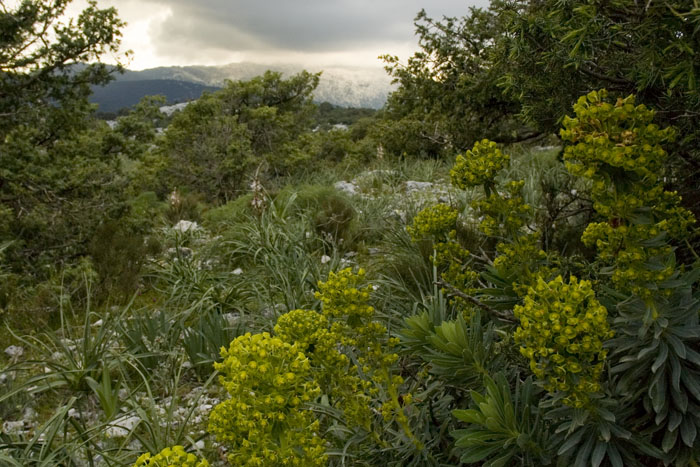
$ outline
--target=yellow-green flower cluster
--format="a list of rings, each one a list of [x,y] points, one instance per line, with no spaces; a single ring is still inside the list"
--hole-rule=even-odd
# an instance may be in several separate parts
[[[606,102],[607,90],[592,92],[580,98],[574,106],[576,118],[565,117],[560,134],[562,138],[575,144],[566,148],[564,157],[569,163],[570,169],[574,174],[595,180],[602,180],[606,175],[620,178],[629,177],[629,172],[636,174],[644,184],[653,185],[658,181],[663,163],[668,154],[659,144],[673,140],[675,134],[671,128],[662,129],[652,123],[655,113],[643,105],[635,106],[634,95],[617,101],[614,105]],[[623,169],[625,173],[614,169]]]
[[[349,344],[347,336],[338,335],[330,330],[328,318],[312,310],[294,310],[279,317],[274,329],[276,336],[286,342],[295,343],[301,347],[309,359],[313,376],[318,383],[323,393],[329,396],[334,406],[342,410],[346,423],[350,426],[359,426],[370,429],[372,415],[369,395],[372,388],[372,383],[359,377],[358,369],[342,351],[339,342],[344,341]]]
[[[520,353],[530,360],[530,367],[535,376],[544,383],[544,387],[551,392],[563,392],[567,394],[563,403],[575,407],[582,407],[587,403],[591,394],[601,391],[600,381],[607,353],[602,343],[614,336],[607,321],[607,309],[596,300],[590,281],[578,281],[573,275],[567,284],[561,276],[548,283],[541,278],[529,290],[523,304],[515,307],[514,314],[521,322],[513,337],[521,346]]]
[[[473,202],[472,207],[483,217],[479,228],[485,235],[495,237],[499,236],[506,237],[516,236],[527,223],[532,211],[531,207],[525,203],[522,194],[522,189],[525,181],[509,181],[505,186],[505,191],[502,195],[494,190],[484,199]]]
[[[545,270],[551,275],[550,269],[543,266],[547,258],[547,254],[539,247],[539,234],[524,234],[516,236],[508,243],[502,242],[497,245],[497,249],[498,255],[494,261],[494,266],[502,277],[516,278],[512,285],[514,291],[521,297],[527,294],[529,287],[537,282],[538,274],[545,274]]]
[[[321,301],[323,314],[330,318],[346,317],[349,325],[362,325],[363,319],[371,318],[374,314],[374,308],[368,304],[370,293],[373,289],[371,284],[361,287],[365,280],[365,270],[360,268],[357,274],[352,272],[352,268],[346,268],[336,273],[330,272],[327,280],[318,282],[318,290],[315,294],[316,298]]]
[[[423,209],[414,217],[412,225],[406,228],[413,241],[419,241],[426,238],[432,239],[434,241],[439,241],[444,240],[449,233],[455,230],[458,214],[457,210],[445,204],[441,203]]]
[[[648,268],[649,259],[665,256],[671,253],[672,249],[665,241],[656,246],[651,246],[646,242],[660,235],[662,231],[655,225],[626,225],[614,226],[608,223],[589,223],[581,238],[585,245],[597,248],[600,259],[615,266],[612,276],[612,282],[620,289],[634,293],[645,299],[649,298],[656,292],[646,285],[653,283],[661,283],[669,279],[675,273],[672,264],[661,268]]]
[[[614,266],[613,282],[619,289],[637,294],[646,299],[653,295],[654,285],[667,280],[673,272],[671,267],[661,269],[648,267],[651,259],[669,255],[672,250],[668,244],[654,241],[664,232],[672,238],[681,239],[688,234],[689,228],[695,221],[694,215],[680,206],[680,196],[675,192],[665,191],[660,177],[667,154],[661,145],[675,137],[671,128],[661,129],[653,123],[654,112],[643,105],[635,106],[634,96],[618,100],[614,105],[606,102],[607,92],[603,90],[581,97],[574,107],[576,118],[566,118],[561,136],[573,144],[566,148],[564,156],[569,172],[592,180],[592,195],[596,211],[607,219],[607,223],[594,223],[589,225],[583,236],[584,243],[598,248],[600,258]]]
[[[199,459],[196,455],[186,452],[183,446],[178,446],[169,447],[164,449],[156,455],[149,453],[145,453],[139,457],[133,467],[209,467],[209,463],[204,459]]]
[[[452,235],[450,241],[438,243],[434,245],[435,253],[433,261],[441,275],[442,279],[465,293],[470,293],[472,286],[479,276],[470,266],[471,260],[469,251],[461,246]]]
[[[385,352],[385,345],[390,346],[395,342],[391,339],[387,340],[387,329],[381,324],[373,320],[375,309],[368,304],[372,285],[361,287],[365,277],[365,269],[359,269],[358,273],[353,273],[351,268],[346,268],[336,273],[330,272],[327,281],[318,283],[319,291],[315,294],[322,304],[322,311],[325,316],[344,319],[336,319],[331,325],[331,331],[338,339],[338,343],[345,346],[354,347],[357,358],[361,366],[370,363],[378,368],[389,368],[398,358],[396,354]],[[368,366],[366,374],[373,373]]]
[[[459,244],[456,238],[456,226],[458,215],[457,210],[445,204],[438,204],[426,208],[419,212],[413,220],[413,225],[406,228],[414,242],[429,239],[433,242],[434,254],[431,258],[442,279],[465,293],[470,293],[471,285],[478,275],[469,266],[470,252]],[[466,305],[466,301],[454,297],[453,302]]]
[[[495,177],[498,172],[509,164],[510,159],[508,155],[502,153],[494,142],[485,139],[476,143],[471,151],[467,151],[466,155],[461,155],[457,156],[456,161],[450,172],[451,180],[453,185],[461,189],[465,189],[479,185],[492,184]]]
[[[357,404],[363,400],[352,396],[351,392],[366,391],[371,395],[376,396],[380,394],[379,387],[388,399],[381,401],[379,409],[386,418],[393,417],[402,427],[409,438],[414,439],[401,405],[398,399],[398,388],[403,382],[401,376],[392,374],[392,368],[399,356],[392,350],[398,343],[397,339],[388,337],[387,327],[374,320],[374,308],[368,305],[372,289],[371,285],[361,287],[365,279],[365,271],[361,268],[357,273],[353,273],[350,267],[335,273],[330,273],[327,281],[318,283],[319,290],[315,296],[321,301],[323,314],[331,321],[330,333],[339,349],[351,351],[356,359],[358,365],[350,367],[344,379],[336,375],[346,406],[343,410],[347,414],[348,402],[352,411],[356,411],[353,415],[362,421],[370,418],[361,418],[373,408],[367,403],[362,408]],[[372,383],[367,386],[366,381]]]
[[[209,419],[209,431],[217,436],[217,440],[229,448],[229,460],[233,465],[254,466],[322,466],[327,464],[324,441],[318,434],[320,427],[312,412],[304,408],[305,404],[319,396],[320,389],[312,374],[309,360],[296,344],[291,344],[265,333],[252,335],[248,333],[232,341],[228,349],[222,349],[223,361],[214,365],[221,374],[220,381],[231,397],[214,408]]]
[[[307,310],[297,309],[284,314],[279,317],[274,327],[274,334],[283,341],[289,343],[296,343],[303,352],[308,355],[309,350],[317,348],[320,344],[328,330],[329,323],[326,317],[312,310]]]

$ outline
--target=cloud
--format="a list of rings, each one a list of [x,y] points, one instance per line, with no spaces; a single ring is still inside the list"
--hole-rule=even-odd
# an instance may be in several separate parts
[[[372,43],[404,41],[413,34],[412,21],[416,14],[425,4],[424,0],[265,0],[171,0],[166,3],[173,13],[164,24],[155,40],[164,45],[174,40],[179,42],[183,35],[195,38],[198,45],[236,50],[302,50],[313,52],[365,47]],[[432,0],[428,11],[438,15],[460,15],[467,12],[466,2],[451,0]]]
[[[130,25],[125,31],[124,44],[134,50],[138,62],[139,53],[147,55],[150,61],[168,62],[172,64],[211,64],[239,60],[262,61],[270,59],[283,60],[286,55],[293,57],[306,56],[319,62],[334,56],[357,57],[366,53],[366,62],[375,61],[378,53],[402,54],[417,47],[413,22],[416,14],[425,7],[430,17],[461,16],[467,13],[469,5],[488,6],[488,0],[430,0],[281,0],[101,0],[105,6],[116,6],[121,15]]]

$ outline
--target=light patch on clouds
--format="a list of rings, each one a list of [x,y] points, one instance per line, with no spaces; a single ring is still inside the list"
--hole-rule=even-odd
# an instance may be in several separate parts
[[[127,26],[122,29],[122,51],[133,50],[133,55],[127,65],[131,70],[173,65],[216,65],[245,61],[260,63],[292,63],[313,66],[383,66],[378,55],[389,54],[407,58],[418,48],[412,20],[424,5],[429,16],[436,18],[466,15],[470,5],[487,6],[489,0],[431,0],[319,0],[100,0],[99,7],[116,7]],[[76,14],[86,5],[85,0],[75,0],[69,10]],[[118,57],[104,57],[108,61],[114,61]]]

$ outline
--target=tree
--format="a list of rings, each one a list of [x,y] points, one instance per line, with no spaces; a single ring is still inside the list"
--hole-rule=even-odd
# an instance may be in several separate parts
[[[119,28],[125,24],[118,19],[115,8],[98,9],[95,0],[90,1],[88,7],[76,18],[65,22],[59,21],[71,0],[23,0],[14,10],[6,6],[4,1],[0,2],[0,116],[0,136],[4,137],[19,126],[41,124],[33,142],[45,145],[69,131],[71,126],[81,122],[79,117],[92,110],[87,101],[91,85],[108,83],[113,69],[102,63],[85,64],[97,59],[107,52],[117,52],[120,42]]]
[[[11,241],[6,254],[14,272],[31,274],[39,278],[47,276],[45,265],[56,266],[84,255],[91,235],[103,217],[118,214],[124,180],[106,126],[90,118],[93,108],[87,101],[91,85],[107,83],[113,70],[100,63],[85,64],[100,58],[105,52],[117,52],[122,24],[113,8],[99,9],[93,0],[76,20],[60,20],[71,0],[24,0],[13,7],[0,0],[0,128],[0,241]]]
[[[636,93],[638,101],[658,110],[656,120],[659,125],[673,125],[682,136],[671,149],[669,181],[673,181],[675,189],[679,189],[695,212],[700,212],[700,194],[697,189],[696,178],[700,169],[700,147],[697,143],[700,132],[700,90],[698,86],[700,67],[696,52],[700,49],[700,9],[697,4],[684,0],[639,2],[632,0],[596,1],[520,1],[514,2],[493,2],[492,7],[503,20],[505,30],[498,40],[501,46],[494,65],[502,71],[501,85],[508,95],[521,101],[523,120],[547,133],[556,130],[568,110],[580,95],[601,88],[606,88],[620,98]]]
[[[316,108],[312,101],[312,93],[318,83],[319,75],[303,72],[284,80],[280,73],[267,72],[262,76],[246,81],[228,82],[225,88],[215,93],[206,95],[189,105],[174,117],[160,144],[161,158],[160,183],[170,185],[161,187],[161,192],[179,188],[203,194],[209,201],[226,201],[236,197],[247,188],[246,178],[254,168],[263,164],[267,166],[267,173],[274,176],[284,174],[302,164],[310,157],[307,152],[302,150],[306,140],[302,135],[311,129]]]
[[[503,32],[502,19],[493,11],[471,7],[469,15],[462,18],[445,18],[443,22],[430,19],[424,10],[416,16],[415,25],[421,49],[403,65],[397,57],[386,55],[387,70],[399,87],[388,99],[386,110],[387,121],[384,125],[390,143],[387,147],[397,153],[403,145],[410,154],[432,156],[444,153],[451,154],[466,150],[477,140],[486,137],[505,142],[529,137],[533,134],[514,118],[520,110],[519,101],[504,95],[498,85],[498,71],[492,64],[498,43],[494,40]],[[404,131],[411,137],[396,140]]]
[[[390,72],[400,87],[388,100],[388,116],[394,120],[409,119],[413,126],[422,125],[424,136],[448,153],[462,151],[477,138],[487,137],[503,143],[538,133],[550,134],[556,131],[566,113],[581,95],[605,87],[617,98],[636,94],[639,101],[658,110],[656,124],[673,126],[683,135],[669,151],[675,156],[668,162],[669,182],[682,192],[686,203],[700,213],[700,195],[695,182],[700,166],[700,92],[698,88],[700,37],[700,10],[698,3],[685,0],[658,1],[614,0],[492,0],[488,10],[472,8],[464,18],[446,18],[441,22],[433,21],[422,12],[418,15],[416,25],[421,49],[404,66],[394,57],[387,57]],[[514,124],[516,117],[528,130]]]

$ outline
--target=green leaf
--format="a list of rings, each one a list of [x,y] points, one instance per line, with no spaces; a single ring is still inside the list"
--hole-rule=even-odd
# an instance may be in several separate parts
[[[473,448],[468,451],[461,456],[460,461],[466,463],[471,463],[480,462],[501,450],[502,448],[500,444],[496,443],[496,445]]]
[[[697,375],[689,370],[681,373],[681,379],[684,385],[691,393],[696,400],[700,400],[700,383],[697,378]]]
[[[563,455],[565,454],[576,446],[577,446],[580,441],[585,434],[586,430],[580,429],[570,437],[564,442],[557,452],[558,455]]]
[[[666,431],[663,438],[661,446],[663,451],[667,453],[671,451],[671,449],[675,446],[679,431],[676,430],[672,431]]]
[[[608,444],[607,449],[608,458],[613,467],[625,467],[621,456],[616,446],[612,444]]]
[[[685,445],[692,448],[697,434],[697,430],[693,416],[686,416],[681,424],[680,431],[681,437]]]
[[[671,346],[678,357],[685,359],[687,354],[686,353],[686,347],[677,337],[672,334],[666,334],[666,338],[668,342]]]
[[[660,350],[659,354],[651,367],[651,371],[654,373],[664,364],[668,356],[668,347],[663,341],[660,345]]]
[[[649,394],[652,400],[652,405],[655,412],[660,412],[664,405],[666,401],[667,383],[666,385],[665,370],[659,374],[658,381],[656,384],[652,383],[649,388]]]
[[[605,456],[607,448],[607,443],[602,442],[598,441],[596,444],[594,449],[591,455],[591,467],[599,467]]]
[[[675,431],[680,425],[683,420],[682,414],[676,411],[671,411],[669,415],[669,420],[665,428],[669,431]]]
[[[456,418],[462,421],[473,424],[483,424],[484,419],[482,415],[479,411],[471,409],[461,410],[456,408],[452,413]]]
[[[672,354],[671,353],[670,360],[672,372],[671,370],[671,379],[672,385],[675,391],[680,391],[681,372],[682,372],[680,363],[676,355]]]
[[[514,455],[514,452],[511,450],[504,455],[500,457],[494,459],[484,464],[484,467],[502,467],[506,465]]]

